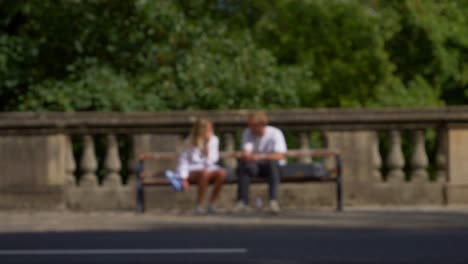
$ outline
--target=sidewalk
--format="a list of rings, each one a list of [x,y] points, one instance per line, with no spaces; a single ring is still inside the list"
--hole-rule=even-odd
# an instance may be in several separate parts
[[[328,210],[322,210],[303,212],[284,211],[279,215],[271,215],[259,212],[242,215],[225,214],[215,215],[197,216],[190,213],[162,213],[155,211],[150,211],[144,214],[136,214],[132,212],[83,212],[59,211],[37,212],[15,211],[0,211],[0,233],[13,232],[41,232],[76,231],[139,231],[156,230],[172,228],[279,228],[309,227],[314,228],[388,228],[408,229],[435,228],[468,228],[468,206],[463,207],[444,207],[392,208],[362,207],[348,209],[340,213]]]

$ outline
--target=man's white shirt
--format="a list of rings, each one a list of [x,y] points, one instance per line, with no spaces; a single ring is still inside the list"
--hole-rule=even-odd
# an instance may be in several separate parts
[[[253,134],[249,128],[245,129],[242,135],[242,139],[241,146],[242,150],[247,151],[254,153],[263,153],[267,154],[272,153],[287,153],[287,148],[286,141],[283,133],[280,129],[270,126],[266,126],[265,133],[262,137],[258,137]],[[281,160],[279,164],[285,164],[285,160]]]

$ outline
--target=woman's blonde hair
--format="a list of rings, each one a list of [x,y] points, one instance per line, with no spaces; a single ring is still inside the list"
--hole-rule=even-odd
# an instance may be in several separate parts
[[[206,143],[205,135],[206,131],[210,125],[212,125],[211,121],[205,118],[200,118],[195,122],[193,126],[190,134],[188,140],[188,145],[189,143],[191,147],[197,147],[201,149],[203,148]]]

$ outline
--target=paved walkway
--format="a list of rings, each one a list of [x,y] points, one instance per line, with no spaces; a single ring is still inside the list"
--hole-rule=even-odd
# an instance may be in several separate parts
[[[202,227],[206,228],[227,227],[240,228],[273,227],[291,228],[298,227],[337,228],[367,228],[412,229],[435,228],[468,228],[468,206],[463,207],[448,207],[388,208],[368,207],[352,208],[340,213],[327,210],[307,211],[309,212],[286,211],[276,216],[258,212],[242,215],[224,214],[216,215],[198,216],[188,213],[171,214],[152,211],[142,214],[136,214],[132,212],[86,212],[54,211],[46,212],[0,211],[0,233],[13,232],[81,231],[120,231],[143,230],[154,230],[172,228],[187,228]]]

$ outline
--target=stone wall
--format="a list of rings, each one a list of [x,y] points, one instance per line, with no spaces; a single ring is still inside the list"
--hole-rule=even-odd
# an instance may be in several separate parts
[[[236,111],[185,111],[151,113],[0,113],[0,208],[62,208],[89,210],[132,210],[135,206],[134,175],[134,156],[142,151],[178,151],[184,137],[197,117],[207,117],[215,121],[216,131],[221,140],[222,150],[230,151],[237,148],[236,138],[244,126],[249,110]],[[314,143],[312,133],[322,133],[325,147],[340,149],[343,157],[344,206],[375,205],[435,205],[468,203],[468,166],[464,158],[468,148],[468,107],[447,107],[431,109],[340,109],[292,110],[270,112],[271,123],[297,138],[297,148],[307,152]],[[313,183],[297,184],[290,183],[281,185],[281,200],[283,207],[296,208],[333,207],[335,200],[334,185]],[[156,209],[189,208],[194,200],[195,188],[184,194],[175,194],[167,187],[154,187],[147,190],[148,206]],[[222,205],[227,208],[232,204],[236,187],[231,185],[225,188],[221,198]],[[155,172],[174,167],[175,162],[155,162],[147,166],[149,172]],[[428,135],[437,136],[435,152],[427,152]],[[254,195],[264,195],[265,186],[255,185],[253,189]],[[233,160],[226,159],[225,164],[235,164]],[[124,185],[123,176],[128,176],[129,181]],[[73,146],[79,146],[80,152],[73,151]],[[410,150],[409,155],[404,153],[405,148]],[[127,164],[130,170],[122,171]],[[130,153],[121,153],[122,149]]]

